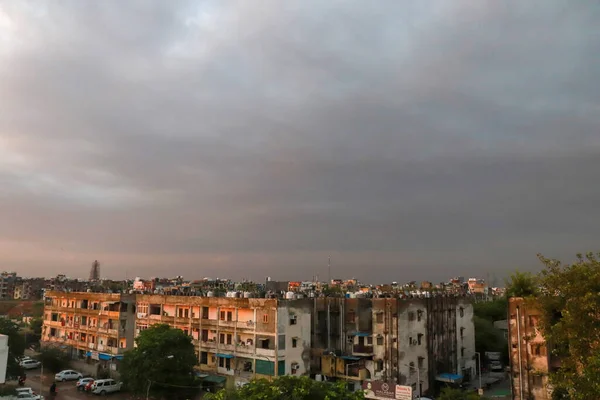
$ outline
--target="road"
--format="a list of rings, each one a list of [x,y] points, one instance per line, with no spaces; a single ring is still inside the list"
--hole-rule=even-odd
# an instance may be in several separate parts
[[[49,388],[53,381],[53,374],[44,374],[43,383],[40,380],[40,370],[29,370],[27,373],[27,380],[25,386],[30,387],[37,393],[41,393],[47,400],[49,397]],[[87,393],[78,392],[75,387],[75,381],[71,381],[69,382],[57,382],[57,393],[56,400],[88,400],[95,399],[97,396]],[[108,398],[114,400],[130,400],[132,397],[122,393],[116,393],[105,396]]]

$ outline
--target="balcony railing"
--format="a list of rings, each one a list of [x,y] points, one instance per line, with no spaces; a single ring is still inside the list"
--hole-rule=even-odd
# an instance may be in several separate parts
[[[369,355],[373,354],[373,346],[371,345],[353,345],[353,354],[362,354]]]
[[[257,356],[270,357],[275,357],[275,351],[274,349],[270,349],[256,348],[256,354]]]

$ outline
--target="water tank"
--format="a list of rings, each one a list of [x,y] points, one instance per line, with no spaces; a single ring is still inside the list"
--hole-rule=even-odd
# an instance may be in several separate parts
[[[310,298],[315,298],[315,294],[314,292],[310,292],[308,296]]]
[[[357,297],[355,293],[348,293],[346,294],[347,298],[355,298]]]
[[[294,299],[296,298],[296,294],[295,293],[290,291],[286,293],[285,298],[289,300]]]
[[[206,296],[209,297],[214,297],[214,292],[210,291],[208,291]]]
[[[244,298],[250,298],[252,297],[252,293],[250,292],[244,292],[243,295]]]
[[[267,281],[270,282],[271,281],[271,277],[269,277],[271,276],[267,277]]]

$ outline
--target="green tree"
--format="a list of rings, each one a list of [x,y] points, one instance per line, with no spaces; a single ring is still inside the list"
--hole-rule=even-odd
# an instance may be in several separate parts
[[[4,318],[0,318],[0,334],[8,335],[8,342],[9,350],[7,364],[7,376],[12,377],[16,377],[22,374],[23,370],[19,365],[16,358],[23,356],[25,345],[25,340],[24,336],[20,331],[20,327],[10,319]]]
[[[506,298],[502,297],[489,301],[478,302],[474,304],[474,315],[481,318],[485,319],[491,322],[507,319],[507,311],[508,303]]]
[[[70,367],[70,358],[68,354],[58,348],[52,347],[46,347],[41,349],[40,354],[36,357],[43,365],[45,370],[55,373],[59,372]]]
[[[529,272],[525,272],[515,271],[506,282],[506,297],[524,297],[535,296],[539,291],[539,280],[536,276]]]
[[[486,398],[480,396],[474,392],[469,392],[447,387],[443,389],[437,400],[483,400]]]
[[[167,396],[171,399],[186,395],[193,386],[197,386],[194,380],[193,369],[197,361],[191,337],[185,334],[182,330],[169,327],[168,325],[161,324],[142,331],[135,341],[136,347],[125,354],[121,368],[121,378],[128,389],[134,393],[145,394],[149,387],[152,394],[156,396]]]
[[[205,400],[359,400],[364,399],[363,391],[351,392],[347,389],[345,382],[339,382],[334,384],[323,382],[317,382],[307,377],[300,377],[282,376],[273,381],[269,381],[264,379],[254,380],[248,384],[238,388],[229,390],[225,389],[213,394],[209,394],[205,396]]]
[[[494,327],[493,323],[489,320],[474,316],[473,320],[475,332],[475,343],[476,351],[480,353],[483,358],[485,352],[498,352],[502,353],[503,360],[506,363],[508,359],[508,344],[506,339],[501,331]],[[482,359],[482,366],[486,362]]]
[[[545,268],[540,275],[541,294],[536,299],[542,313],[540,328],[552,352],[551,355],[560,357],[560,369],[549,376],[556,391],[565,394],[561,397],[579,400],[597,398],[600,391],[600,312],[600,254],[589,253],[584,256],[579,254],[575,263],[564,266],[560,261],[538,256]]]

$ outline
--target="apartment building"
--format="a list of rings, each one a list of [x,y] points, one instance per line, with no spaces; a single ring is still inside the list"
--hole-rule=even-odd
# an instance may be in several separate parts
[[[14,298],[14,291],[15,285],[18,279],[16,272],[5,272],[0,273],[0,300],[9,300]]]
[[[124,352],[133,347],[135,327],[135,295],[80,292],[66,292],[48,291],[45,295],[44,317],[41,342],[42,346],[58,346],[69,349],[72,357],[85,358],[101,361],[111,361],[121,359]]]
[[[31,278],[29,279],[24,279],[16,283],[14,287],[13,296],[14,300],[32,300],[41,298],[43,290],[45,286],[45,278]]]
[[[540,310],[536,307],[535,300],[519,298],[509,298],[509,317],[508,324],[509,350],[511,365],[511,375],[514,400],[550,400],[552,396],[552,391],[549,383],[548,374],[560,367],[560,360],[552,354],[538,326],[541,316]]]
[[[423,394],[436,392],[441,384],[465,382],[475,375],[475,348],[472,303],[465,298],[439,296],[431,298],[374,298],[314,298],[312,326],[312,372],[330,379],[341,379],[354,383],[357,390],[364,380],[390,382],[413,387],[414,392]]]
[[[225,297],[168,296],[159,295],[137,295],[137,310],[136,335],[154,324],[163,323],[182,330],[191,336],[196,349],[200,370],[213,378],[216,383],[220,379],[229,386],[243,384],[254,378],[268,378],[283,375],[302,375],[308,373],[310,365],[311,333],[310,329],[312,301],[308,300],[291,300]],[[234,297],[240,294],[229,294]]]

